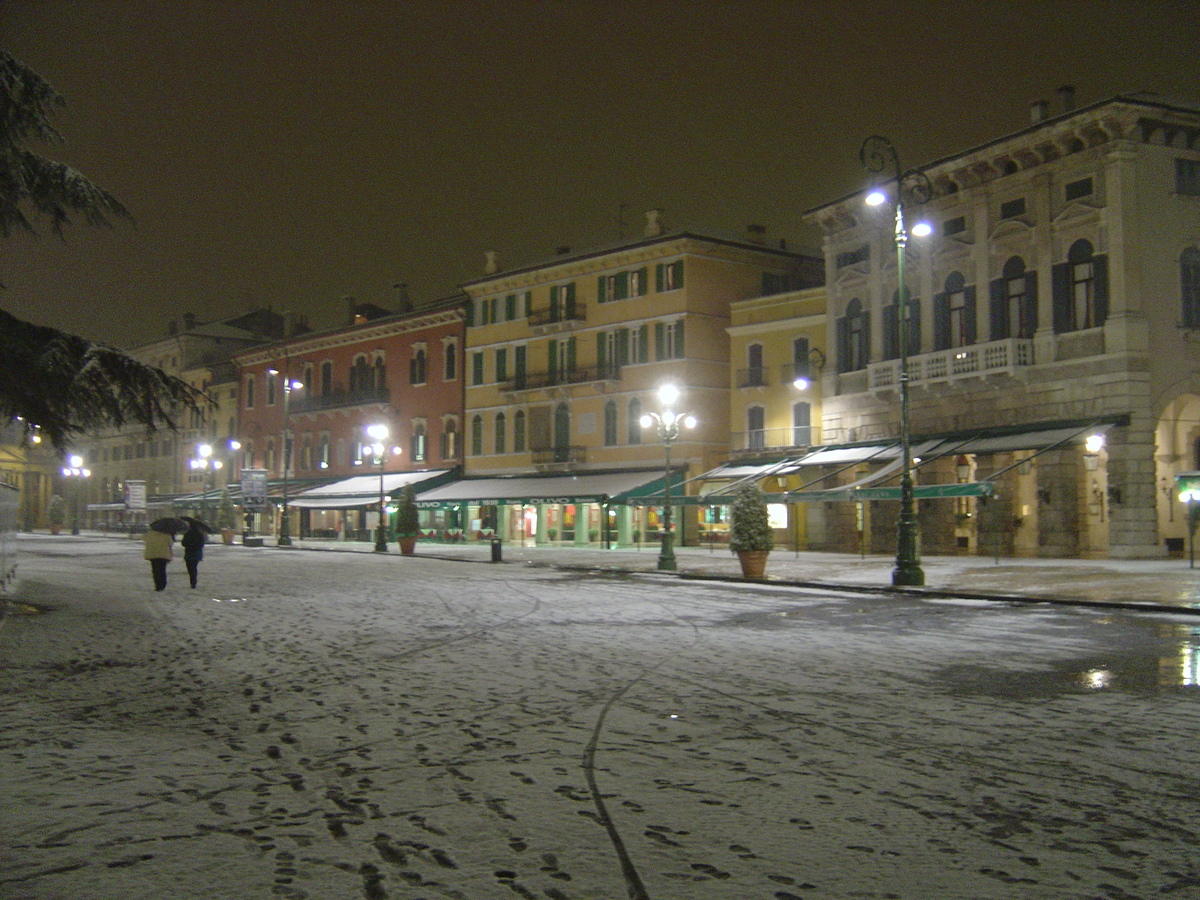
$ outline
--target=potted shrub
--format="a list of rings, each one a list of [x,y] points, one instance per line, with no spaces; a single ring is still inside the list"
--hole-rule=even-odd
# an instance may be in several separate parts
[[[232,544],[236,523],[236,515],[234,505],[228,488],[224,488],[220,496],[216,519],[216,525],[222,536],[224,544]]]
[[[397,511],[396,528],[397,540],[403,555],[413,555],[416,543],[420,535],[419,514],[415,501],[412,485],[405,485],[402,489]]]
[[[65,521],[66,515],[66,501],[62,496],[55,494],[50,499],[48,507],[48,518],[52,534],[59,534]]]
[[[552,542],[556,541],[558,532],[557,528],[553,527],[547,528],[548,540]]]
[[[773,548],[773,530],[769,522],[767,502],[764,494],[756,484],[748,484],[739,489],[730,510],[730,549],[738,554],[744,577],[752,579],[763,579],[768,552]]]

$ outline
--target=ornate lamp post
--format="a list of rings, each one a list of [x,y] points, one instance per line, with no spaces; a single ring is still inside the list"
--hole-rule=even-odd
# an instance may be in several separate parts
[[[919,586],[925,583],[924,573],[920,566],[918,524],[914,504],[910,434],[908,354],[910,304],[905,284],[905,250],[908,238],[904,217],[904,202],[906,196],[918,204],[927,202],[933,194],[929,179],[919,170],[902,170],[896,148],[887,138],[875,135],[866,139],[859,150],[860,160],[868,172],[874,174],[884,173],[894,177],[894,195],[891,199],[895,208],[894,242],[897,256],[898,338],[900,362],[900,380],[902,473],[900,488],[900,510],[897,528],[897,549],[896,564],[892,574],[892,584],[898,586]],[[867,195],[867,205],[878,206],[888,201],[888,195],[876,188]],[[929,225],[919,222],[913,229],[913,234],[919,237],[930,234]]]
[[[287,371],[289,362],[285,362],[285,369],[283,383],[283,440],[282,457],[283,461],[282,484],[282,515],[277,543],[278,546],[291,546],[289,510],[288,505],[288,480],[291,463],[292,447],[290,432],[290,395],[293,390],[299,390],[304,387],[303,383],[292,379]],[[280,370],[272,368],[267,371],[272,376],[280,374]]]
[[[83,467],[83,458],[78,455],[72,455],[68,460],[70,466],[61,468],[63,476],[71,479],[73,488],[72,493],[73,501],[72,522],[71,535],[80,535],[79,523],[80,503],[80,482],[91,475],[90,469]]]
[[[665,459],[663,530],[660,554],[657,564],[659,570],[676,570],[677,564],[673,549],[673,536],[671,530],[672,510],[670,496],[671,467],[670,460],[671,444],[680,436],[681,428],[693,429],[697,422],[693,415],[685,413],[676,413],[670,408],[678,399],[681,393],[674,384],[665,384],[659,390],[659,399],[663,406],[662,414],[651,412],[642,416],[640,422],[642,428],[648,428],[652,425],[656,426],[658,436],[663,443]]]
[[[366,426],[366,432],[373,442],[364,447],[364,455],[368,453],[379,470],[379,522],[376,533],[375,552],[387,552],[387,520],[386,497],[384,486],[384,463],[389,455],[395,455],[401,452],[399,447],[388,448],[385,443],[390,434],[387,424],[378,423]]]

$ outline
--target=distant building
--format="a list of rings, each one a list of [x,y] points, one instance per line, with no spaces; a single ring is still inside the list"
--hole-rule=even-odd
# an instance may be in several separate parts
[[[919,214],[934,223],[933,237],[908,241],[908,288],[920,311],[911,324],[910,370],[914,445],[920,484],[995,480],[997,499],[920,500],[920,527],[925,551],[1011,555],[1148,557],[1183,548],[1184,512],[1170,490],[1176,472],[1200,469],[1200,107],[1137,93],[1075,109],[1072,93],[1064,91],[1064,105],[1051,115],[1045,103],[1034,104],[1030,126],[984,145],[919,167],[930,180],[934,198],[922,209],[905,207],[910,224]],[[832,480],[845,483],[880,470],[871,452],[897,439],[899,428],[896,256],[891,213],[871,211],[856,194],[811,210],[805,217],[823,230],[829,309],[823,419],[825,440],[860,445],[862,460]],[[896,503],[871,501],[856,514],[848,503],[832,511],[826,548],[845,548],[863,541],[871,552],[894,547]]]

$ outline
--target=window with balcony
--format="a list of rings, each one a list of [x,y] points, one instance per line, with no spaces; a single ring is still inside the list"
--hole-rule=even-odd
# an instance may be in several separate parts
[[[843,373],[860,370],[866,367],[869,357],[869,313],[863,310],[861,300],[854,298],[846,306],[845,314],[837,320],[838,354],[838,370]]]
[[[811,411],[811,405],[807,402],[798,402],[793,405],[793,428],[792,445],[799,447],[810,446],[812,442]]]
[[[1027,271],[1023,259],[1014,255],[1004,265],[1000,278],[993,280],[990,285],[989,315],[990,325],[990,339],[994,341],[1012,338],[1031,339],[1037,328],[1036,272]]]
[[[900,355],[900,334],[898,326],[900,313],[899,306],[899,292],[894,292],[891,304],[883,309],[884,345],[883,351],[885,359],[898,359]],[[921,324],[920,300],[912,297],[908,291],[909,297],[907,308],[907,316],[909,327],[907,335],[906,353],[911,355],[921,351]]]
[[[1106,319],[1108,304],[1108,276],[1106,255],[1095,253],[1092,244],[1084,238],[1074,242],[1069,249],[1066,262],[1054,265],[1052,271],[1053,324],[1056,334],[1103,326]]]
[[[747,368],[741,373],[742,377],[738,379],[740,387],[747,387],[764,386],[766,382],[763,360],[763,344],[755,342],[747,345]]]
[[[934,350],[944,350],[968,346],[976,342],[975,311],[975,288],[966,284],[961,272],[952,272],[946,279],[943,292],[934,296]],[[909,348],[912,353],[915,348]]]
[[[747,450],[764,450],[766,445],[765,422],[765,412],[762,406],[752,406],[747,409]]]

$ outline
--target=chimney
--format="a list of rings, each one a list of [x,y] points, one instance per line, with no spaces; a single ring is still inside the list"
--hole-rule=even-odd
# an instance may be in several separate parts
[[[652,209],[645,212],[646,222],[644,233],[644,237],[653,237],[663,235],[663,226],[661,221],[662,209]]]
[[[397,310],[402,313],[408,313],[413,311],[413,305],[409,297],[408,288],[407,283],[401,282],[393,285],[396,297],[395,299]]]
[[[484,252],[485,259],[484,274],[489,275],[497,274],[500,270],[499,252],[491,249]]]
[[[1037,124],[1046,120],[1049,115],[1049,102],[1043,99],[1039,99],[1030,104],[1030,124]]]
[[[1056,92],[1059,98],[1062,112],[1067,113],[1073,111],[1076,105],[1075,94],[1075,88],[1071,85],[1065,85],[1058,88]]]
[[[765,244],[766,227],[758,224],[751,224],[747,226],[748,239],[753,243],[760,244]]]

